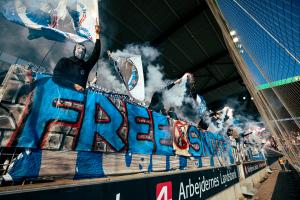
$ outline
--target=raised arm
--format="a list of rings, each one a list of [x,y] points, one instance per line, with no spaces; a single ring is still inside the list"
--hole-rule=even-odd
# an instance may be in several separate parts
[[[85,62],[87,67],[91,69],[92,69],[94,65],[95,65],[99,58],[101,50],[100,33],[100,27],[99,25],[95,25],[96,39],[96,41],[95,46],[91,55],[89,59]]]
[[[181,79],[179,79],[175,81],[164,88],[163,90],[169,90],[174,86],[177,84],[180,84],[181,83]]]

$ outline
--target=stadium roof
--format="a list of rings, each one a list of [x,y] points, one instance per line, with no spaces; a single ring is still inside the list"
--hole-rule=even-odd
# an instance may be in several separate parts
[[[164,67],[164,71],[167,77],[175,79],[181,77],[185,72],[189,72],[193,73],[196,80],[196,88],[199,94],[203,95],[209,104],[213,104],[230,96],[243,93],[247,93],[245,88],[225,45],[221,31],[205,0],[174,1],[168,0],[155,0],[151,1],[137,0],[102,0],[100,3],[100,16],[105,25],[102,29],[102,33],[109,40],[106,48],[114,50],[124,48],[126,44],[135,43],[141,44],[146,43],[157,48],[161,53],[160,62]]]

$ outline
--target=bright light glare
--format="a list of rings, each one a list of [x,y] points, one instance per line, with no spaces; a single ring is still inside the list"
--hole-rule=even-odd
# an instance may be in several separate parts
[[[230,35],[232,36],[236,35],[236,31],[235,30],[231,30],[233,31],[230,31]]]
[[[238,37],[234,37],[233,40],[234,43],[237,43],[239,41]]]

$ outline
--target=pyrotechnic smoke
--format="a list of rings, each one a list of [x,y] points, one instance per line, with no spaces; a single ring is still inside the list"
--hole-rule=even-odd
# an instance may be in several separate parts
[[[186,91],[186,89],[187,75],[184,75],[181,79],[181,80],[180,84],[176,85],[172,88],[170,90],[166,90],[163,94],[163,101],[166,108],[167,109],[172,106],[174,107],[178,107],[182,106],[184,98]]]
[[[241,104],[237,99],[231,98],[227,99],[227,103],[234,106],[236,113],[243,113],[241,114],[237,114],[233,117],[233,121],[239,122],[237,123],[232,124],[232,127],[239,135],[241,143],[247,143],[246,148],[246,149],[251,150],[253,154],[257,154],[260,151],[264,144],[265,139],[267,139],[270,135],[266,134],[265,130],[264,125],[263,123],[259,123],[256,121],[254,121],[254,117],[249,114],[245,113],[246,108],[246,104]],[[247,135],[246,137],[244,136]]]
[[[156,60],[160,54],[158,50],[152,47],[144,45],[129,44],[122,50],[118,50],[111,53],[115,56],[127,57],[133,55],[141,55],[142,57],[143,64],[150,64]]]
[[[98,74],[98,78],[96,84],[97,85],[103,88],[104,88],[118,92],[125,94],[127,93],[127,91],[125,85],[121,83],[120,79],[112,73],[112,69],[108,62],[102,59],[98,61],[98,68],[95,66],[89,77],[89,81],[92,81],[96,74],[95,74],[98,69],[97,76]]]
[[[128,45],[125,50],[121,51],[116,51],[115,53],[120,56],[123,56],[127,54],[137,54],[142,56],[143,63],[146,82],[145,80],[145,88],[146,102],[150,102],[154,92],[161,90],[170,84],[174,82],[174,80],[166,79],[163,70],[163,66],[157,64],[153,64],[159,56],[160,54],[157,49],[149,46]],[[162,100],[165,108],[167,111],[171,106],[175,108],[175,110],[179,117],[188,121],[195,121],[195,113],[184,112],[185,107],[184,100],[188,105],[193,107],[194,111],[197,109],[194,101],[184,96],[186,92],[187,73],[181,78],[181,82],[168,90],[163,90]]]
[[[233,125],[233,114],[234,110],[232,108],[225,106],[224,108],[216,112],[219,114],[219,118],[218,119],[214,119],[214,117],[206,117],[206,123],[208,123],[209,124],[208,131],[220,133],[223,135],[226,135],[228,128]]]
[[[254,148],[254,145],[256,149],[259,150],[261,149],[264,144],[263,141],[269,137],[271,135],[267,133],[263,123],[258,123],[255,121],[254,121],[252,116],[248,115],[238,115],[235,117],[241,121],[242,121],[242,130],[240,131],[240,135],[242,136],[245,134],[251,133],[244,139],[247,141],[251,143]]]
[[[146,102],[150,102],[151,100],[151,98],[154,92],[159,90],[166,86],[168,84],[166,80],[164,80],[164,76],[161,70],[162,70],[162,67],[158,65],[151,65],[151,64],[147,66],[147,71],[148,71],[146,76],[147,78],[147,82],[146,80],[145,86]]]
[[[171,81],[169,80],[164,79],[164,75],[162,71],[163,67],[159,65],[154,63],[159,56],[160,54],[158,50],[152,47],[146,45],[142,45],[128,44],[125,49],[112,52],[112,56],[117,57],[128,57],[134,55],[141,55],[142,60],[143,64],[143,68],[145,76],[145,90],[146,102],[148,102],[149,103],[154,92],[159,90],[168,85]]]
[[[208,117],[209,113],[206,114],[204,118],[207,123],[209,124],[208,131],[215,132],[223,135],[226,141],[233,145],[237,145],[238,153],[238,159],[245,158],[246,155],[249,156],[249,151],[254,156],[260,153],[265,141],[268,136],[261,133],[265,133],[265,129],[262,123],[258,123],[253,121],[253,117],[249,116],[233,115],[235,109],[225,106],[224,108],[216,112],[219,114],[219,119],[214,119],[214,117]],[[235,123],[235,120],[240,122],[239,124]],[[237,105],[235,108],[239,108]],[[231,130],[228,136],[229,130]]]
[[[131,44],[127,45],[125,49],[112,52],[112,56],[117,57],[128,57],[134,55],[141,55],[142,57],[143,66],[145,77],[145,91],[146,101],[147,105],[151,100],[152,96],[154,92],[162,90],[163,92],[162,99],[165,109],[168,110],[171,106],[175,108],[176,112],[180,118],[189,121],[195,121],[197,114],[190,112],[185,111],[187,106],[192,107],[191,109],[195,111],[198,110],[194,100],[190,98],[185,97],[186,90],[187,74],[186,74],[181,78],[181,82],[173,87],[169,90],[164,90],[162,89],[175,81],[171,80],[165,78],[163,71],[163,66],[154,63],[160,54],[158,50],[152,47],[144,45],[135,45]]]

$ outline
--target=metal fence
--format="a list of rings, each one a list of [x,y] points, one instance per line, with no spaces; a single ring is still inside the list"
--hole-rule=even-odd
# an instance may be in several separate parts
[[[300,1],[292,0],[277,0],[279,1],[267,0],[254,1],[248,0],[218,0],[214,1],[207,1],[222,30],[227,46],[239,72],[247,88],[252,96],[257,107],[266,124],[272,133],[282,150],[288,157],[290,161],[299,172],[300,168],[300,105],[300,22]]]

